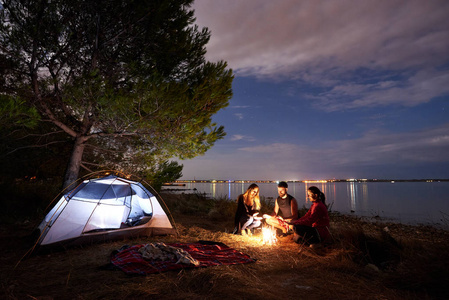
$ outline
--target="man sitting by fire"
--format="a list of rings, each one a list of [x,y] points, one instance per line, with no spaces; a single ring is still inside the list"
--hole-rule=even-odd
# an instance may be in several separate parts
[[[263,215],[267,224],[278,229],[282,230],[284,236],[290,233],[292,226],[288,223],[298,219],[298,205],[296,199],[292,196],[287,193],[288,189],[288,185],[285,181],[278,182],[278,193],[279,195],[276,200],[273,214],[271,216],[266,214]]]

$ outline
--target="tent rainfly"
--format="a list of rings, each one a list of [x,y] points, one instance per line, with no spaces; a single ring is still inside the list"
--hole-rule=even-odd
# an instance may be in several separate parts
[[[141,183],[122,178],[114,175],[110,175],[102,178],[86,180],[70,191],[64,194],[43,220],[38,227],[39,233],[38,246],[65,245],[76,245],[130,237],[175,234],[176,231],[156,197],[145,188]]]

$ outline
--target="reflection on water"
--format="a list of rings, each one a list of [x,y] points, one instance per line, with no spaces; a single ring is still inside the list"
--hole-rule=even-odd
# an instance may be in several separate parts
[[[367,199],[369,198],[368,195],[368,187],[367,183],[362,183],[358,185],[361,186],[362,191],[362,195],[361,200],[363,208],[368,206]]]
[[[356,189],[355,182],[351,182],[350,184],[349,182],[349,192],[351,208],[351,211],[356,211]]]
[[[307,189],[314,184],[326,195],[326,202],[332,211],[337,211],[343,213],[353,213],[354,215],[372,217],[376,216],[406,223],[438,223],[449,228],[449,182],[397,182],[393,184],[388,182],[343,182],[309,183],[289,182],[288,192],[298,200],[299,207],[310,207],[311,203],[307,198]],[[170,187],[170,189],[178,189],[185,192],[194,192],[205,193],[209,196],[217,198],[237,199],[238,195],[243,194],[251,183],[186,183],[186,187]],[[258,183],[261,198],[272,201],[277,197],[277,185],[273,183]]]

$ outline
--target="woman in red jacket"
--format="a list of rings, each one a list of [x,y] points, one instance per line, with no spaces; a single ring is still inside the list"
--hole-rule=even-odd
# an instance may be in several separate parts
[[[325,196],[315,185],[308,188],[308,198],[312,201],[312,205],[306,214],[302,217],[289,223],[293,225],[294,235],[293,240],[297,243],[302,243],[307,245],[316,244],[326,240],[330,237],[328,211],[325,202]]]

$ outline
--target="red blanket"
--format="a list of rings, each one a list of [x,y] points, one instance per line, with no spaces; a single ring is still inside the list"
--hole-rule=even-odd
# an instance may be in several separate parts
[[[183,249],[201,263],[197,266],[182,264],[176,264],[176,261],[167,261],[147,260],[142,257],[138,250],[145,245],[144,244],[132,246],[114,253],[111,258],[111,263],[116,267],[128,274],[136,274],[143,275],[157,273],[186,268],[203,267],[249,263],[256,261],[243,253],[229,247],[222,243],[209,242],[205,241],[198,241],[200,242],[187,244],[179,243],[167,243],[167,245]]]

